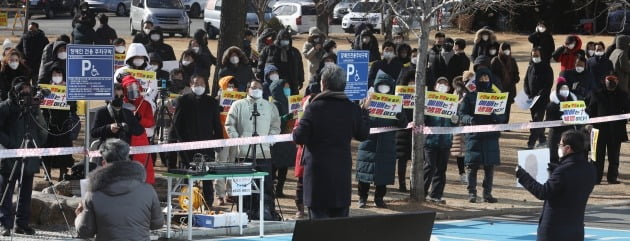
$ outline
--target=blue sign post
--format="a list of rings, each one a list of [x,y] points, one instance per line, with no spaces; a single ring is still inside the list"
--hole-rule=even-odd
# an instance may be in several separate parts
[[[338,51],[338,65],[346,71],[346,85],[345,92],[350,100],[361,100],[367,97],[368,81],[369,59],[369,51],[363,50],[353,50],[349,51]]]
[[[89,45],[67,45],[67,51],[68,55],[66,63],[67,75],[66,73],[67,93],[67,100],[75,101],[78,100],[109,100],[113,99],[114,73],[114,47],[110,45],[109,46]]]

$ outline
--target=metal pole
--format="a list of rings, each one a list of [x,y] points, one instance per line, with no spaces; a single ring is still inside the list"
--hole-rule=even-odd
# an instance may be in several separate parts
[[[29,10],[30,0],[27,0],[25,3],[25,9],[23,17],[24,17],[23,33],[26,34],[28,31],[29,12]]]
[[[87,175],[89,172],[89,156],[88,154],[90,150],[90,132],[91,128],[90,125],[91,125],[89,116],[90,116],[89,102],[87,99],[85,102],[85,125],[86,127],[84,132],[85,134],[84,143],[86,152],[84,161],[85,163],[85,177],[87,180]]]

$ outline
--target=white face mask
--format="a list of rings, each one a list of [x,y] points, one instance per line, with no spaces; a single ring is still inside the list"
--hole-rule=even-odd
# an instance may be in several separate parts
[[[231,91],[229,92],[234,91],[234,88],[230,87],[229,87],[225,90],[227,91]]]
[[[14,70],[16,70],[19,66],[20,63],[18,62],[9,62],[9,67]]]
[[[364,37],[363,39],[362,37],[362,42],[366,44],[370,42],[370,38],[368,37]]]
[[[279,75],[277,74],[271,74],[270,76],[269,74],[269,78],[271,81],[275,81],[279,80]]]
[[[199,52],[200,48],[201,47],[192,47],[192,50],[197,53]]]
[[[416,57],[412,57],[411,59],[411,63],[414,65],[417,65],[417,58]]]
[[[492,55],[496,55],[497,51],[498,50],[493,49],[491,50],[489,50],[489,54]]]
[[[534,63],[539,63],[543,60],[539,57],[533,57],[532,60]]]
[[[504,50],[503,53],[504,55],[508,55],[508,57],[511,53],[511,51],[509,50]]]
[[[138,59],[133,59],[133,65],[137,67],[138,67],[142,66],[145,62],[145,60],[144,59],[140,59],[136,58]]]
[[[253,99],[258,99],[262,98],[263,94],[263,91],[260,89],[250,89],[249,92],[250,97],[255,98]]]
[[[565,155],[564,154],[561,148],[559,146],[558,151],[558,157],[561,158]]]
[[[575,44],[569,44],[567,47],[567,48],[572,49],[575,47]]]
[[[198,96],[203,95],[203,94],[205,91],[205,87],[201,86],[196,86],[192,87],[192,90],[194,94]]]
[[[148,35],[149,34],[151,30],[149,29],[143,29],[143,32]]]
[[[391,87],[387,85],[380,85],[377,87],[377,91],[380,93],[384,93],[383,94],[389,93],[389,92],[391,89]]]
[[[395,56],[393,52],[389,51],[387,51],[383,53],[383,58],[386,59],[391,59]]]
[[[63,80],[63,77],[61,76],[53,76],[52,78],[52,82],[56,84],[60,84]]]
[[[565,98],[569,96],[570,92],[569,90],[560,90],[559,92],[560,96],[565,97]]]
[[[337,49],[336,48],[332,48],[334,49],[331,49],[331,52],[336,54],[337,53]]]
[[[437,85],[435,89],[437,89],[435,90],[441,93],[447,93],[449,89],[449,87],[448,86],[443,84],[438,84],[440,85]]]
[[[586,69],[583,67],[577,67],[575,68],[576,72],[581,73]]]
[[[595,50],[588,50],[588,54],[589,56],[593,56],[595,54]]]
[[[61,52],[57,54],[57,57],[62,60],[66,60],[67,58],[67,52],[63,51],[65,52]]]
[[[487,41],[489,38],[489,36],[487,35],[482,35],[482,39],[483,41]]]
[[[157,34],[152,34],[151,36],[150,34],[150,39],[153,41],[158,41],[160,40],[160,36]]]
[[[191,61],[186,60],[182,60],[182,62],[181,62],[183,66],[187,66],[191,64]]]
[[[230,57],[230,62],[235,65],[239,63],[240,60],[239,57],[235,56],[231,56],[233,57]]]
[[[595,56],[602,56],[606,53],[603,51],[596,51],[595,54]]]
[[[538,26],[537,28],[538,32],[542,33],[546,31],[546,28],[541,26]]]
[[[116,46],[115,49],[116,52],[119,53],[124,53],[126,49],[125,50],[125,46]]]

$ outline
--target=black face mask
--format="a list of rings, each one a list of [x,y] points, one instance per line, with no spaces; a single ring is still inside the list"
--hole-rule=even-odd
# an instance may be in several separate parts
[[[123,99],[120,97],[116,96],[112,101],[111,103],[112,107],[118,108],[122,108],[123,104]]]
[[[451,52],[453,49],[453,45],[451,44],[447,44],[443,45],[443,50],[447,52]]]

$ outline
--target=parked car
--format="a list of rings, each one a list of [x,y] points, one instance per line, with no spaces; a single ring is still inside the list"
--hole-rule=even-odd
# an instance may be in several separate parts
[[[316,18],[317,18],[317,14],[314,2],[278,2],[272,12],[276,17],[284,26],[288,26],[292,32],[297,33],[303,33],[308,32],[309,28],[317,25]]]
[[[203,6],[207,6],[207,0],[181,0],[184,5],[184,6],[188,11],[188,13],[189,17],[194,18],[199,18],[204,17],[204,10]]]
[[[630,10],[618,9],[613,11],[609,12],[608,17],[608,22],[607,27],[606,29],[608,33],[616,33],[629,34],[630,32]]]
[[[117,16],[124,16],[128,15],[131,7],[131,0],[83,0],[88,3],[91,10],[95,12],[115,12]]]
[[[168,33],[172,36],[177,33],[182,35],[184,37],[188,37],[190,34],[190,26],[191,22],[186,12],[186,10],[180,0],[132,0],[130,15],[130,27],[132,35],[141,30],[144,22],[149,21],[153,22],[154,26],[160,26],[160,27],[164,33]]]
[[[80,0],[30,0],[29,11],[29,16],[36,14],[42,13],[49,19],[53,18],[59,14],[68,13],[72,16],[75,16],[75,13],[78,12],[78,7],[80,3]]]
[[[381,17],[382,3],[375,1],[364,1],[362,2],[358,2],[353,5],[349,13],[344,16],[342,20],[342,29],[347,33],[354,32],[354,28],[358,27],[361,23],[368,23],[373,25],[375,31],[380,32],[382,22]]]
[[[333,21],[337,23],[341,23],[342,20],[345,15],[349,13],[351,8],[357,1],[358,0],[342,0],[336,5],[335,6],[333,12]]]
[[[222,0],[208,0],[204,12],[204,26],[209,35],[209,38],[214,39],[220,34],[219,32],[220,26],[221,14]],[[253,30],[257,30],[260,24],[256,11],[256,8],[250,0],[249,4],[246,17],[246,24],[249,29]],[[267,7],[265,12],[264,20],[267,21],[273,17],[274,17],[271,8]]]

